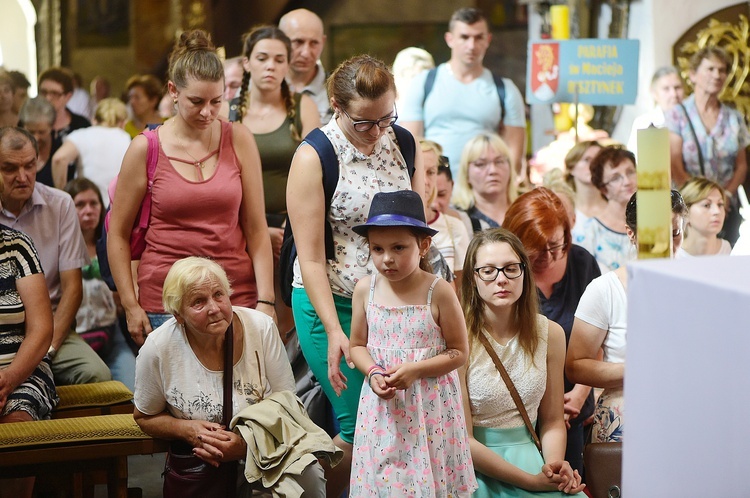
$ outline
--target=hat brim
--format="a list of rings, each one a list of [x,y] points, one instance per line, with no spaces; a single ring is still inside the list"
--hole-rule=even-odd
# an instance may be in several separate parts
[[[374,227],[399,227],[413,229],[432,237],[438,233],[438,231],[431,228],[426,224],[410,223],[402,221],[392,220],[379,220],[371,222],[369,220],[367,223],[355,226],[351,229],[360,236],[367,236],[368,230]]]

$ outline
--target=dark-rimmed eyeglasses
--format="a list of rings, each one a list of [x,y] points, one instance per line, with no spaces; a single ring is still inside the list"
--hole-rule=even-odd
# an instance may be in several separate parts
[[[53,90],[41,88],[38,92],[39,95],[46,98],[46,97],[59,98],[63,96],[64,94],[65,93],[57,90]]]
[[[500,273],[501,271],[507,279],[515,279],[521,276],[525,268],[524,263],[512,263],[502,267],[486,266],[475,268],[474,271],[481,280],[487,282],[495,281]]]
[[[342,111],[352,123],[354,130],[358,132],[367,132],[375,125],[382,129],[390,127],[397,121],[398,117],[395,105],[394,108],[393,115],[376,120],[364,120],[354,121],[345,109],[341,108]]]

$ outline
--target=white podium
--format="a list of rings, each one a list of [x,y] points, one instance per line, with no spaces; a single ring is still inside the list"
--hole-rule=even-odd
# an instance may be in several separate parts
[[[677,260],[640,261],[629,264],[627,353],[624,392],[625,400],[625,420],[623,452],[623,494],[626,498],[665,497],[750,497],[750,334],[750,257],[715,256]]]

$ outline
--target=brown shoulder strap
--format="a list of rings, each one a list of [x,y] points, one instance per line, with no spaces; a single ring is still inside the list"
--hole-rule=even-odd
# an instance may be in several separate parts
[[[527,412],[513,382],[496,353],[492,347],[484,333],[480,331],[478,337],[481,343],[482,343],[504,381],[515,403],[517,408],[521,415],[527,428],[530,433],[535,444],[541,455],[542,451],[541,443],[530,420]]]

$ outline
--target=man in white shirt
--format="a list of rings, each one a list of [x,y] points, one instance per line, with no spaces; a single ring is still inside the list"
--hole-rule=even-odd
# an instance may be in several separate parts
[[[322,20],[314,13],[306,9],[296,9],[285,14],[279,21],[279,27],[290,39],[292,43],[292,53],[287,80],[291,90],[296,93],[304,93],[309,95],[317,105],[321,119],[321,124],[325,125],[330,120],[332,113],[326,87],[326,73],[319,59],[324,47],[326,39]]]
[[[664,127],[665,120],[664,112],[670,109],[681,102],[685,96],[683,82],[677,69],[672,66],[666,66],[658,69],[654,74],[651,81],[650,92],[656,106],[650,111],[635,118],[632,127],[630,137],[627,144],[627,148],[637,156],[637,130],[647,128],[652,124],[656,127]]]

